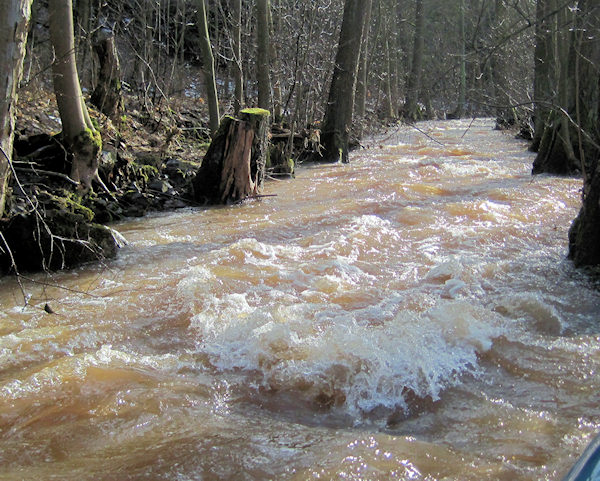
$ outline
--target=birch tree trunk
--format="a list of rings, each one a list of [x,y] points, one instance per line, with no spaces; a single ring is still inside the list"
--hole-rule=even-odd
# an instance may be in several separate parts
[[[209,123],[211,132],[214,136],[219,127],[220,116],[219,112],[214,63],[214,59],[209,35],[206,10],[206,0],[198,0],[198,6],[197,21],[200,34],[200,44],[203,66],[203,71],[209,111]]]
[[[21,78],[32,0],[0,0],[0,146],[1,150],[0,155],[0,219],[3,215],[7,195],[13,146],[15,114],[17,99],[17,90]]]
[[[91,121],[83,98],[76,66],[72,6],[72,0],[49,0],[49,13],[50,35],[55,55],[55,60],[53,64],[53,75],[54,89],[62,124],[62,135],[67,148],[72,155],[71,177],[80,184],[84,190],[89,190],[93,179],[97,177],[99,157],[102,145],[100,134],[94,127]]]
[[[330,162],[348,162],[349,136],[352,119],[358,71],[358,66],[363,29],[363,24],[368,3],[363,0],[345,0],[343,19],[331,86],[329,92],[328,101],[321,134],[321,142],[324,148],[323,160]]]

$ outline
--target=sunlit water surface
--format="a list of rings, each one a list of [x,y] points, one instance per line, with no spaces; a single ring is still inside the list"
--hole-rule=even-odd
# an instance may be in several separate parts
[[[72,290],[25,283],[25,291],[32,296],[27,307],[14,279],[0,280],[0,478],[4,480],[62,479],[67,480],[515,480],[560,479],[600,426],[600,294],[589,279],[566,260],[567,230],[580,205],[581,180],[529,175],[533,159],[525,144],[493,129],[487,120],[419,124],[425,135],[409,127],[387,132],[353,155],[349,165],[302,167],[294,181],[269,181],[264,192],[278,195],[241,206],[209,209],[187,209],[116,225],[130,242],[113,261],[37,279]],[[57,313],[50,316],[42,309],[47,302]]]

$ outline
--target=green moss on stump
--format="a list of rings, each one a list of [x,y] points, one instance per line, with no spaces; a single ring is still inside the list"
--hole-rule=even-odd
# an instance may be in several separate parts
[[[265,116],[270,116],[270,112],[267,110],[260,108],[247,108],[240,111],[240,114],[256,115]]]

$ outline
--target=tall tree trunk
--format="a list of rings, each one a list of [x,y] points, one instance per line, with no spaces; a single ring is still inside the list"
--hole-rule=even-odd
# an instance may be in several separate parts
[[[242,63],[241,40],[241,23],[242,19],[241,15],[242,5],[242,0],[233,0],[232,13],[232,44],[234,67],[233,65],[235,88],[234,112],[237,115],[244,104],[244,87]]]
[[[456,118],[461,118],[465,115],[466,105],[466,62],[465,47],[466,43],[465,28],[465,0],[459,0],[459,39],[460,47],[459,56],[459,87],[457,108],[455,114]]]
[[[76,56],[78,63],[78,69],[83,78],[85,66],[91,49],[92,15],[92,5],[90,0],[76,0],[75,5],[75,19],[76,23],[75,28]]]
[[[421,118],[420,110],[418,106],[419,95],[421,88],[422,68],[424,48],[424,19],[423,0],[416,0],[415,5],[415,24],[412,63],[407,85],[404,113],[405,117],[410,120],[415,121]]]
[[[507,34],[508,26],[507,10],[503,0],[495,0],[494,10],[493,35],[493,39],[495,47],[495,53],[492,58],[491,63],[491,71],[493,79],[494,95],[494,100],[496,115],[496,124],[498,128],[505,128],[515,124],[516,120],[509,90],[509,80],[507,52],[505,46],[505,38]]]
[[[547,125],[541,137],[538,153],[533,165],[533,174],[550,173],[562,175],[571,174],[581,171],[581,165],[573,142],[578,138],[571,121],[575,117],[576,89],[575,63],[573,59],[577,57],[577,47],[574,43],[573,24],[574,14],[566,4],[558,10],[557,17],[558,28],[555,45],[553,46],[554,64],[557,74],[557,82],[553,87],[557,93],[555,101],[556,104],[549,113],[547,119]]]
[[[556,64],[553,45],[557,26],[557,16],[551,13],[556,9],[556,0],[537,0],[536,11],[535,47],[534,60],[534,132],[531,150],[537,152],[541,142],[543,133],[546,128],[552,105],[555,99],[554,93]]]
[[[366,8],[360,53],[359,70],[357,81],[355,108],[355,113],[358,118],[364,117],[366,113],[366,104],[368,85],[368,79],[369,37],[369,33],[371,20],[372,6],[373,0],[365,0]]]
[[[269,40],[270,56],[270,64],[272,72],[273,106],[273,121],[279,123],[282,119],[282,99],[281,78],[279,53],[275,43]],[[281,31],[281,18],[279,14],[281,7],[280,0],[276,0],[275,4],[276,8],[277,16],[273,19],[273,7],[269,8],[269,31],[272,33]]]
[[[6,1],[2,0],[0,4],[0,146],[1,150],[0,155],[0,219],[3,215],[7,194],[10,171],[10,163],[12,159],[15,119],[15,111],[17,100],[17,92],[22,73],[32,0],[20,0]]]
[[[83,98],[76,66],[72,8],[72,0],[49,0],[49,13],[50,35],[56,59],[53,64],[53,75],[54,89],[62,124],[63,139],[72,157],[71,177],[80,184],[84,190],[89,190],[93,179],[97,176],[98,163],[102,144],[100,134],[94,127],[89,117],[88,111]]]
[[[596,1],[580,0],[578,17],[580,21],[576,30],[576,42],[575,74],[576,96],[575,117],[579,127],[576,135],[578,146],[576,150],[580,158],[584,176],[583,205],[569,232],[569,255],[576,265],[600,265],[600,94],[600,73],[598,69],[600,62],[600,8]]]
[[[386,93],[385,110],[384,110],[386,118],[391,119],[396,117],[394,109],[393,94],[393,64],[391,58],[390,40],[389,40],[391,33],[390,24],[393,19],[392,15],[386,15],[384,22],[384,33],[385,41],[384,39],[385,53],[385,89]]]
[[[331,162],[348,162],[349,137],[353,111],[357,75],[363,27],[367,4],[364,0],[345,0],[343,18],[331,85],[329,92],[328,101],[322,128],[321,141],[324,148],[323,160]]]
[[[200,45],[202,57],[204,80],[209,110],[209,122],[211,133],[214,135],[218,129],[220,118],[216,85],[214,62],[208,28],[206,9],[206,0],[198,0],[198,7],[197,20],[200,37]]]
[[[258,106],[263,109],[271,111],[271,93],[270,70],[270,35],[269,20],[270,0],[256,0],[257,34],[257,71],[258,93]]]

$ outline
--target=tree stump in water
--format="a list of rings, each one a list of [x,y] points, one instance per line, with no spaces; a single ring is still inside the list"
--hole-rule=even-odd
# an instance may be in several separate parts
[[[193,182],[193,194],[196,201],[209,204],[226,204],[240,201],[259,194],[264,180],[268,141],[268,129],[269,111],[261,109],[248,109],[240,111],[239,119],[228,116],[224,117],[216,134],[206,154]]]

